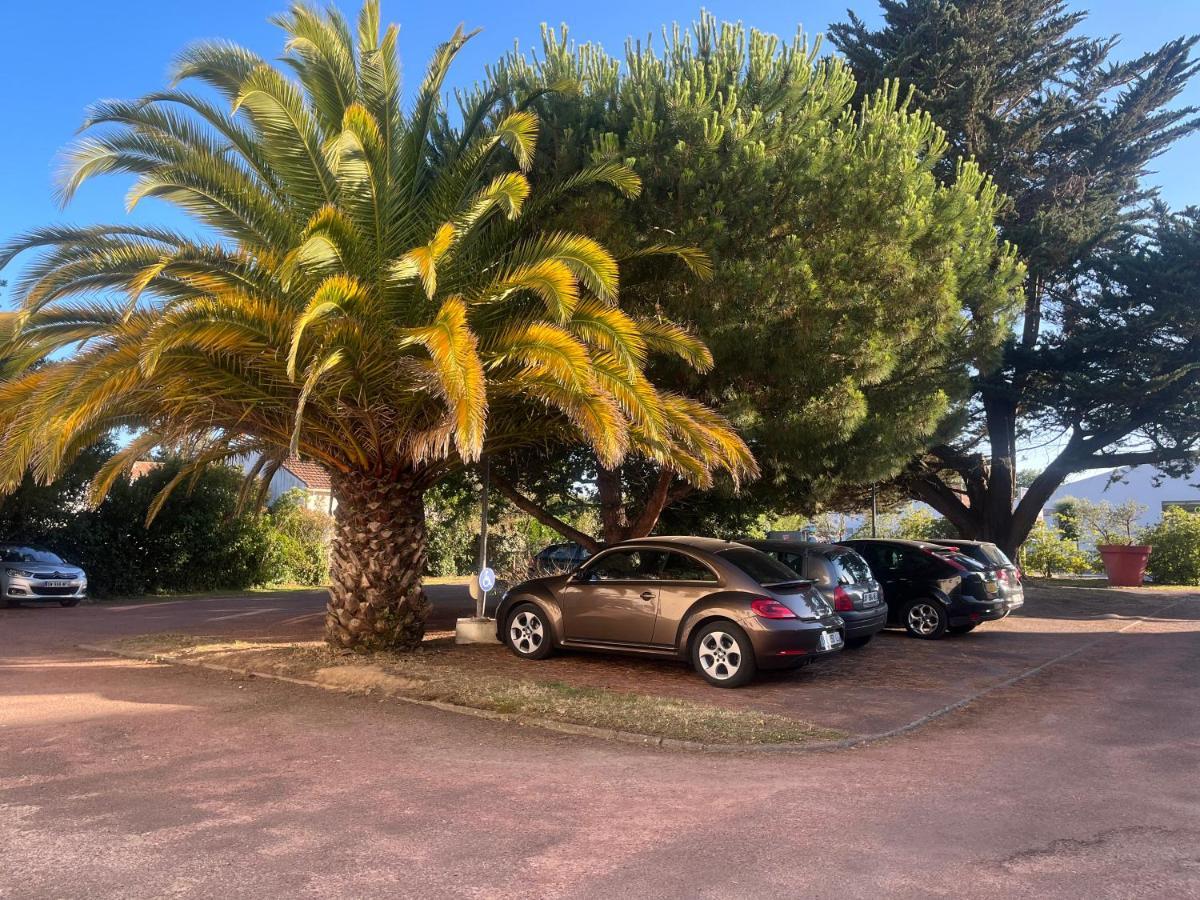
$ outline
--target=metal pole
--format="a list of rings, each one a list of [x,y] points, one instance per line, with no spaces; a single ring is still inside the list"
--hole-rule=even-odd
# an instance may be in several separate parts
[[[873,483],[871,489],[871,534],[873,538],[877,536],[877,483]]]
[[[487,565],[488,510],[489,506],[489,460],[484,456],[481,465],[481,518],[478,572],[482,572]],[[486,591],[481,590],[476,609],[477,618],[484,618],[486,605]]]

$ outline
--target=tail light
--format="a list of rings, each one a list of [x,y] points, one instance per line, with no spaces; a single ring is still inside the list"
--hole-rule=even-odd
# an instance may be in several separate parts
[[[766,619],[783,619],[798,618],[794,612],[782,603],[776,600],[767,598],[759,598],[751,601],[750,606],[756,616]]]
[[[834,595],[834,610],[838,612],[848,611],[852,611],[854,608],[853,600],[845,589],[840,585],[835,588]]]

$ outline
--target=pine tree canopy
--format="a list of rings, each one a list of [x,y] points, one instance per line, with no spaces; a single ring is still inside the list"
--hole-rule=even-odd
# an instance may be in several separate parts
[[[1004,200],[976,164],[955,159],[940,128],[894,82],[877,86],[857,111],[851,104],[857,86],[847,67],[798,36],[789,41],[704,16],[691,28],[665,31],[661,52],[632,42],[618,60],[594,45],[574,45],[566,32],[546,30],[537,60],[514,52],[492,70],[493,79],[462,100],[468,113],[497,94],[533,99],[540,123],[538,165],[582,173],[592,166],[629,164],[641,179],[642,193],[632,200],[593,191],[555,205],[562,223],[582,223],[621,256],[634,258],[623,283],[623,301],[642,314],[658,312],[693,325],[713,350],[715,367],[698,376],[668,362],[654,367],[658,377],[719,407],[746,436],[765,474],[759,483],[727,503],[741,507],[778,503],[811,506],[847,483],[888,477],[927,444],[939,421],[966,393],[969,373],[993,360],[1013,320],[1022,272],[1012,253],[996,236],[994,215]],[[521,460],[526,487],[543,499],[576,481],[599,477],[608,540],[654,525],[646,507],[687,492],[659,467],[627,461],[615,491],[593,461],[574,455],[565,476],[555,465],[539,486]],[[699,246],[712,258],[713,278],[701,280],[675,259],[640,255],[663,245]]]

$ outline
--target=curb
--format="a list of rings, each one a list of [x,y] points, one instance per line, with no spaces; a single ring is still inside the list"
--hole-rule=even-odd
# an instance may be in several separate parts
[[[859,748],[908,734],[961,709],[992,693],[1011,687],[1116,636],[1154,619],[1168,610],[1185,603],[1193,602],[1193,598],[1183,598],[1158,609],[1153,615],[1136,617],[1123,627],[1104,634],[1078,647],[890,730],[831,741],[804,743],[744,744],[714,744],[642,734],[579,724],[524,717],[516,714],[498,712],[441,701],[421,699],[392,693],[388,698],[409,704],[482,719],[543,729],[564,734],[674,750],[710,753],[775,753],[824,752]],[[355,694],[359,692],[311,680],[192,660],[177,659],[154,653],[120,650],[93,644],[77,644],[78,649],[124,658],[169,665],[182,666],[276,681],[340,693]]]

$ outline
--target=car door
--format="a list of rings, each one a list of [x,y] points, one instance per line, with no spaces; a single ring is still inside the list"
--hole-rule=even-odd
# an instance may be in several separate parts
[[[659,573],[663,555],[661,551],[638,548],[622,548],[608,551],[598,556],[577,573],[560,591],[565,640],[626,644],[652,644],[659,599]]]
[[[875,579],[879,584],[889,611],[889,619],[895,620],[903,606],[911,597],[911,584],[903,565],[903,551],[897,548],[878,544],[855,544],[852,548],[866,560]]]
[[[660,572],[659,593],[659,613],[655,625],[653,641],[654,645],[667,647],[674,646],[678,635],[680,623],[696,602],[719,589],[720,581],[716,573],[708,564],[684,552],[664,551]]]

